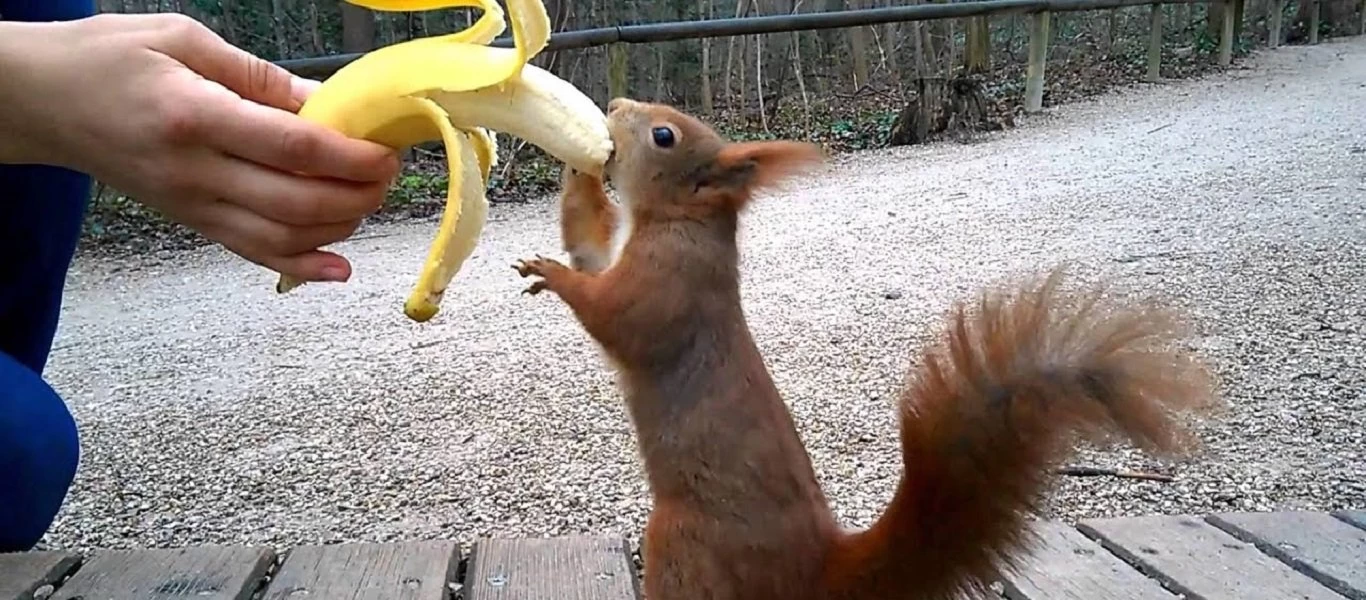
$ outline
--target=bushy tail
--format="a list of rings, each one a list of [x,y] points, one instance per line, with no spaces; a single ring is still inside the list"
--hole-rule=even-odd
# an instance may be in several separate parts
[[[975,308],[960,305],[952,312],[947,334],[925,354],[912,373],[900,402],[905,473],[891,505],[872,528],[841,540],[828,562],[827,580],[835,598],[953,598],[963,592],[981,592],[1027,548],[1026,513],[1035,509],[1048,483],[1051,469],[1070,455],[1078,434],[1101,444],[1120,434],[1142,449],[1167,455],[1194,449],[1194,438],[1170,417],[1170,409],[1214,407],[1212,379],[1200,365],[1175,347],[1177,330],[1163,312],[1147,307],[1111,307],[1101,290],[1073,296],[1061,293],[1061,270],[1043,279],[1017,289],[984,294]]]

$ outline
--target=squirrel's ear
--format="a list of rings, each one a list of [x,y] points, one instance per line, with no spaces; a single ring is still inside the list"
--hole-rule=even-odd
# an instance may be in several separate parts
[[[775,185],[807,168],[822,163],[825,157],[820,147],[814,144],[791,141],[758,141],[729,143],[720,150],[700,187],[708,187],[744,203],[754,191]]]

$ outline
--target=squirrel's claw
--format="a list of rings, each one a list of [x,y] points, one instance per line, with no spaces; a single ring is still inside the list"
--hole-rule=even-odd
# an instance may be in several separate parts
[[[534,282],[523,290],[522,294],[530,295],[534,296],[545,290],[548,286],[544,280]]]
[[[524,259],[519,259],[512,267],[518,272],[520,276],[524,278],[534,274],[539,276],[540,272],[540,266],[546,259],[542,256],[537,254],[534,260],[528,261]]]
[[[544,277],[544,270],[547,266],[552,265],[557,263],[538,254],[534,259],[530,260],[519,259],[513,267],[524,278],[533,275]],[[522,291],[522,294],[531,295],[536,295],[549,288],[547,282],[543,279],[533,283]]]

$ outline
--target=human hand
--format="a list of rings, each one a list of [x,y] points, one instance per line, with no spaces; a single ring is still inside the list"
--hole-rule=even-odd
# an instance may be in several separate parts
[[[344,257],[318,249],[351,236],[364,217],[378,209],[399,167],[396,152],[384,146],[351,138],[293,115],[316,85],[233,46],[195,20],[178,14],[127,15],[107,14],[70,22],[10,25],[0,44],[0,71],[6,72],[0,93],[0,162],[36,162],[60,165],[86,172],[253,262],[305,281],[346,281],[352,273]]]

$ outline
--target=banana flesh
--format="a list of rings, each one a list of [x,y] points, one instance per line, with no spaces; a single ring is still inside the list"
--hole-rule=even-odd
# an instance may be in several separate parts
[[[486,191],[491,170],[498,157],[493,131],[525,139],[576,170],[599,174],[613,149],[604,113],[588,96],[568,82],[527,62],[546,47],[550,34],[550,21],[541,0],[505,0],[515,47],[497,48],[487,45],[507,29],[504,12],[495,0],[347,0],[354,4],[379,11],[412,11],[454,7],[476,7],[484,13],[467,29],[450,34],[412,40],[369,52],[329,76],[298,112],[302,117],[329,126],[346,135],[398,148],[440,139],[445,146],[449,173],[448,195],[437,231],[417,280],[403,308],[407,317],[421,323],[436,315],[447,286],[474,250],[487,218]],[[275,289],[281,294],[303,283],[282,274]]]

